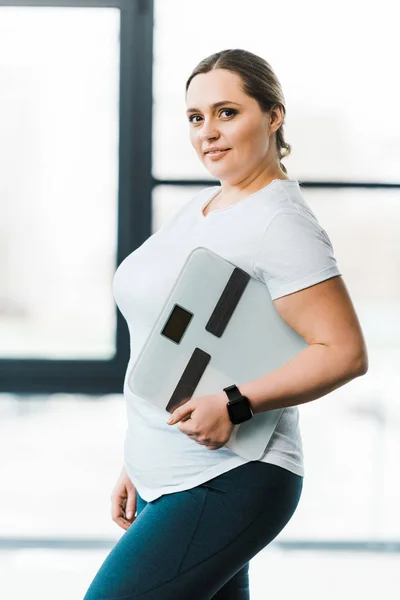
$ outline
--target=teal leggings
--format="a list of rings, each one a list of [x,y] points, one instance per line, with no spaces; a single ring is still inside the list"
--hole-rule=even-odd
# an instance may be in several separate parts
[[[137,518],[125,532],[103,562],[83,600],[249,600],[249,561],[281,532],[295,511],[301,495],[303,478],[280,467],[258,461],[252,461],[229,471],[191,489],[164,495],[151,502],[146,502],[137,494]],[[264,596],[268,598],[268,576],[265,580],[266,591]]]

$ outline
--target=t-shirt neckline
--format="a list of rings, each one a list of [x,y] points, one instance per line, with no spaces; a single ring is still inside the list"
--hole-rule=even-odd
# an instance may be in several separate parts
[[[210,203],[212,202],[213,198],[217,195],[221,188],[221,186],[213,186],[211,196],[207,197],[207,199],[200,207],[200,218],[205,219],[215,213],[221,213],[232,209],[248,200],[269,187],[276,182],[297,183],[297,180],[292,178],[288,179],[280,179],[276,178],[278,179],[273,179],[270,183],[242,199],[228,206],[218,209],[214,209],[205,215],[203,213],[204,208]]]

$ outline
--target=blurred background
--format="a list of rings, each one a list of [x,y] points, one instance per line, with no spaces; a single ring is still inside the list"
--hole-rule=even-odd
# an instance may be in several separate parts
[[[226,48],[244,48],[265,57],[277,74],[286,98],[285,138],[292,146],[292,154],[283,161],[290,176],[300,181],[304,195],[332,240],[335,254],[359,316],[369,348],[369,373],[323,398],[300,407],[306,474],[302,498],[296,513],[279,537],[252,560],[250,571],[252,599],[295,597],[309,600],[397,598],[400,540],[400,488],[398,467],[400,450],[400,89],[397,73],[399,8],[395,2],[288,0],[283,5],[262,0],[200,0],[161,0],[0,2],[0,595],[2,599],[81,600],[99,566],[123,532],[110,518],[110,494],[122,467],[126,425],[123,380],[130,353],[127,327],[112,298],[112,277],[122,260],[205,186],[214,184],[189,143],[184,86],[191,71],[203,57]]]

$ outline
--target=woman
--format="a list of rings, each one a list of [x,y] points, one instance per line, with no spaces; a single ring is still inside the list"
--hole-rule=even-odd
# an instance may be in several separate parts
[[[207,247],[265,283],[282,318],[307,341],[308,347],[285,365],[257,379],[237,384],[240,392],[247,398],[253,413],[279,408],[286,408],[261,460],[248,462],[224,447],[234,427],[226,407],[228,399],[223,389],[202,397],[195,397],[174,411],[170,423],[163,412],[130,392],[125,376],[124,393],[127,403],[128,427],[125,443],[125,463],[112,495],[112,519],[126,530],[101,567],[83,600],[211,600],[245,600],[249,598],[248,561],[280,533],[295,512],[300,498],[304,474],[297,406],[321,397],[367,371],[367,353],[360,325],[336,262],[329,238],[304,199],[298,181],[289,177],[281,159],[291,151],[282,133],[285,110],[282,89],[268,62],[249,52],[237,49],[221,51],[203,60],[194,70],[186,83],[186,100],[191,144],[205,167],[221,184],[203,189],[171,219],[120,264],[114,279],[114,296],[131,332],[131,355],[128,374],[189,252],[199,246]]]

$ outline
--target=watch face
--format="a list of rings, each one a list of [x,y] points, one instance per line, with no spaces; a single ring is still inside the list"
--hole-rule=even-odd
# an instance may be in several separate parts
[[[240,423],[249,419],[252,415],[251,409],[246,401],[238,401],[230,405],[230,409],[236,422]]]

